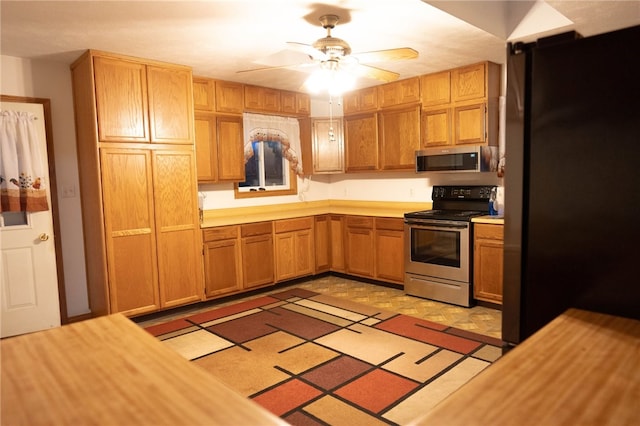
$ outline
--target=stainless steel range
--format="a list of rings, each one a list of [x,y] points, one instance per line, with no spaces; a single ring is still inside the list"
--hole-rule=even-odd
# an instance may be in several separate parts
[[[405,213],[405,292],[408,294],[467,307],[471,306],[473,301],[472,280],[472,238],[471,217],[489,214],[489,200],[494,186],[434,186],[432,195],[433,210]]]

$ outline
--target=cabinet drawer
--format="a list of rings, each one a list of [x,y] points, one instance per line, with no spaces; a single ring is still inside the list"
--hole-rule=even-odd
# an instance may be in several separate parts
[[[376,229],[392,230],[399,231],[404,231],[404,223],[403,219],[395,218],[384,218],[377,217],[375,220]]]
[[[274,224],[274,229],[275,233],[289,232],[294,231],[306,229],[311,229],[313,226],[313,217],[305,217],[301,218],[282,220],[276,221]]]
[[[373,217],[355,216],[350,216],[346,218],[346,223],[347,227],[354,228],[366,228],[373,229],[374,219]]]
[[[203,230],[203,238],[204,242],[219,241],[221,240],[234,239],[238,237],[239,226],[225,226],[223,227],[219,227]]]
[[[498,240],[503,240],[504,236],[504,227],[501,225],[479,224],[475,224],[475,238],[493,239]]]
[[[245,224],[241,225],[241,235],[243,238],[246,237],[261,235],[268,234],[272,234],[272,222],[258,222],[260,223]]]

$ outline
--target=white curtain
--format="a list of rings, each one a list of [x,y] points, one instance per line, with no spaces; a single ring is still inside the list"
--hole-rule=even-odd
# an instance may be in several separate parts
[[[35,116],[29,112],[6,111],[0,111],[0,212],[11,211],[45,211],[49,209],[46,196],[45,183],[46,170],[42,164],[41,145],[34,122]]]
[[[245,163],[253,155],[252,142],[259,141],[272,141],[282,143],[283,156],[289,161],[290,167],[298,176],[303,177],[299,124],[297,119],[289,117],[272,116],[247,113],[243,113]]]

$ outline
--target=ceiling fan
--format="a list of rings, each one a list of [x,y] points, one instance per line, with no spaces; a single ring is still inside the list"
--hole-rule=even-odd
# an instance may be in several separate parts
[[[357,53],[352,53],[351,48],[347,42],[331,35],[331,31],[336,25],[339,20],[338,15],[328,14],[319,18],[322,27],[327,30],[327,36],[316,40],[312,45],[295,42],[287,42],[288,46],[295,50],[305,53],[312,59],[314,63],[304,63],[266,67],[246,70],[238,72],[247,72],[283,68],[293,69],[319,65],[322,70],[335,71],[340,70],[356,76],[366,77],[386,82],[397,80],[399,76],[398,73],[364,64],[364,63],[384,61],[412,59],[418,57],[418,52],[408,47]]]

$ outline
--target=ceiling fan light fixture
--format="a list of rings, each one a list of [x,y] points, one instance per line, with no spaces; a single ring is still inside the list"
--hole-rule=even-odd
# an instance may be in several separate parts
[[[348,91],[352,90],[355,85],[355,76],[338,67],[336,62],[327,61],[322,64],[320,68],[309,76],[305,82],[304,86],[313,94],[318,94],[326,91],[332,96],[339,96]]]

